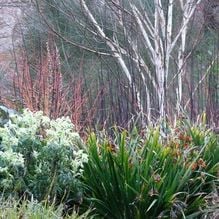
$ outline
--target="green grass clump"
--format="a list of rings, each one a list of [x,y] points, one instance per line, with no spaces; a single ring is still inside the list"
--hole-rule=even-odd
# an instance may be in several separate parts
[[[50,205],[47,203],[39,202],[32,200],[29,201],[25,200],[21,201],[21,200],[18,201],[14,199],[9,199],[5,200],[1,200],[0,203],[0,218],[3,219],[18,219],[22,218],[27,219],[84,219],[88,218],[91,219],[94,217],[90,216],[91,210],[89,209],[83,214],[79,216],[79,214],[74,210],[68,215],[64,215],[64,207],[63,205],[55,206],[54,204],[50,204]]]
[[[86,194],[87,204],[96,210],[94,212],[102,218],[126,219],[141,218],[199,218],[208,206],[207,198],[214,188],[218,188],[219,154],[219,144],[218,137],[211,132],[201,127],[182,124],[178,127],[170,128],[167,131],[167,135],[162,137],[161,131],[157,127],[146,131],[143,137],[138,134],[124,132],[120,134],[116,133],[115,141],[110,141],[107,137],[100,139],[95,134],[91,134],[87,142],[88,146],[89,162],[85,164],[84,175],[84,182],[86,189]]]

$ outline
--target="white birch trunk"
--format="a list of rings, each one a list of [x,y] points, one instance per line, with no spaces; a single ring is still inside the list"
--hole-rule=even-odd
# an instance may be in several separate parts
[[[182,0],[180,3],[181,8],[183,16],[182,27],[180,34],[181,42],[180,40],[180,45],[178,53],[178,88],[176,89],[177,99],[176,104],[177,114],[179,114],[181,110],[182,106],[182,95],[183,89],[182,82],[182,78],[186,73],[185,57],[186,45],[186,41],[188,29],[188,20],[190,20],[194,12],[196,7],[199,2],[197,3],[196,4],[194,0],[188,0],[184,3]]]
[[[140,112],[143,113],[143,106],[141,100],[140,93],[138,90],[138,89],[132,79],[132,77],[126,64],[122,57],[120,51],[119,53],[120,46],[105,35],[104,31],[102,29],[87,6],[85,0],[80,0],[81,4],[82,7],[89,20],[95,28],[99,36],[106,41],[107,46],[110,48],[113,55],[116,59],[119,64],[125,75],[128,80],[130,87],[134,86],[133,87],[137,100],[137,104]]]

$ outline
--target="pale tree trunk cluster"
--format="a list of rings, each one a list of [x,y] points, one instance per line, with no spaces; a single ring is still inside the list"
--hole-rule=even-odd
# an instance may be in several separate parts
[[[166,115],[167,96],[166,92],[168,92],[166,87],[170,70],[170,62],[175,62],[177,66],[175,74],[178,81],[177,87],[175,88],[176,94],[176,110],[179,114],[181,109],[183,83],[182,85],[182,77],[186,72],[186,54],[185,56],[187,36],[189,25],[195,11],[201,0],[170,0],[167,2],[160,0],[154,0],[151,2],[153,6],[151,11],[139,7],[138,1],[131,1],[128,3],[129,9],[125,9],[122,4],[122,1],[118,1],[108,0],[103,3],[107,5],[111,4],[114,8],[110,7],[112,14],[117,10],[115,21],[117,25],[123,28],[123,32],[128,40],[129,46],[133,52],[132,59],[135,63],[147,94],[147,109],[144,109],[140,94],[137,86],[133,80],[132,76],[124,58],[128,56],[127,50],[120,45],[115,32],[112,38],[107,37],[101,23],[98,23],[88,6],[85,0],[79,0],[84,13],[93,27],[95,34],[102,38],[110,49],[112,54],[119,64],[130,85],[132,85],[137,98],[138,109],[142,113],[146,114],[149,121],[151,120],[151,113],[152,107],[149,92],[148,84],[151,83],[155,90],[158,101],[159,118],[164,118]],[[151,63],[154,68],[154,73],[152,73],[140,51],[139,46],[129,34],[129,32],[123,24],[123,20],[126,14],[127,14],[134,20],[136,29],[137,28],[143,39],[143,46],[146,51]],[[181,16],[180,23],[175,24],[176,16]],[[146,75],[150,82],[146,81]],[[178,9],[179,14],[175,14]]]

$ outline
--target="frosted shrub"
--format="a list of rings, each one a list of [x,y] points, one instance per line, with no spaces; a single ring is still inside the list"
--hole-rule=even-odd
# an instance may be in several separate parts
[[[10,119],[0,130],[0,189],[6,194],[12,191],[19,195],[32,195],[39,200],[47,198],[59,200],[65,200],[70,195],[78,200],[78,194],[80,194],[80,183],[79,179],[83,172],[83,165],[87,162],[88,158],[87,154],[83,151],[83,144],[78,133],[75,131],[74,127],[69,118],[59,118],[55,120],[51,120],[40,112],[33,113],[25,108],[23,113],[13,118],[13,123]]]

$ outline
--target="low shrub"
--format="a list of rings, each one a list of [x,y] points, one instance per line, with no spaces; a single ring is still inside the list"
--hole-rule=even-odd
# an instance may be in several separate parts
[[[83,144],[77,132],[75,132],[74,127],[69,118],[59,118],[55,120],[51,120],[40,112],[33,113],[25,108],[23,113],[13,118],[13,121],[9,120],[0,130],[0,190],[5,196],[10,195],[18,196],[33,197],[39,201],[46,199],[52,200],[55,199],[59,202],[68,200],[71,196],[71,202],[80,203],[81,199],[80,177],[82,175],[84,163],[86,163],[88,158],[83,149]]]
[[[216,186],[218,189],[219,155],[219,144],[218,137],[204,127],[181,124],[177,127],[167,129],[168,134],[163,136],[161,131],[157,128],[148,129],[145,133],[137,134],[136,132],[128,133],[126,131],[121,134],[115,133],[115,141],[110,141],[108,137],[102,138],[98,138],[95,134],[91,134],[87,142],[88,146],[89,162],[85,164],[84,175],[84,182],[86,189],[86,203],[96,209],[94,212],[98,214],[102,218],[124,218],[128,219],[139,218],[200,218],[208,206],[207,198]]]

